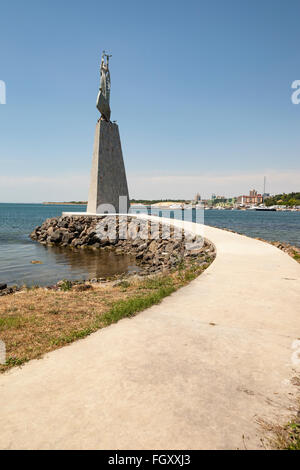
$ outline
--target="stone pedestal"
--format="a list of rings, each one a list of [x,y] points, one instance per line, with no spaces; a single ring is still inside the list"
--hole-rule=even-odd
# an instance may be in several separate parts
[[[96,127],[90,185],[87,213],[127,213],[130,205],[126,175],[123,158],[118,126],[114,123],[98,120]]]

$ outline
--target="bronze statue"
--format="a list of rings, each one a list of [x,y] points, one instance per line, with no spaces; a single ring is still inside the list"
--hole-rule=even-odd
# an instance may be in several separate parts
[[[99,92],[97,98],[96,106],[101,114],[101,118],[110,123],[111,110],[110,109],[110,91],[111,85],[109,67],[109,58],[112,56],[107,54],[103,51],[101,62],[100,73],[101,75]],[[104,61],[106,57],[106,62]]]

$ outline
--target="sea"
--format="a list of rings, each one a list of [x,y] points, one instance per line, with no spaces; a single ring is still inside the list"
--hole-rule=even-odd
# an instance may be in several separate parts
[[[86,212],[86,206],[80,205],[13,204],[2,204],[0,206],[0,283],[6,283],[10,285],[25,285],[29,286],[38,285],[42,286],[51,285],[62,279],[79,280],[112,276],[116,274],[134,271],[138,269],[133,258],[127,255],[115,255],[110,252],[100,252],[74,251],[57,247],[47,247],[33,241],[29,237],[32,230],[47,218],[60,216],[64,212]],[[227,228],[252,237],[260,237],[267,240],[285,242],[300,247],[300,212],[266,212],[231,210],[201,210],[197,213],[197,222],[221,228]],[[163,217],[173,217],[181,219],[182,215],[181,210],[161,210]],[[192,220],[192,210],[185,210],[185,220]],[[141,212],[140,208],[132,208],[131,212]],[[159,210],[155,209],[151,212],[155,215],[159,215]],[[32,261],[39,261],[39,264],[33,264]]]

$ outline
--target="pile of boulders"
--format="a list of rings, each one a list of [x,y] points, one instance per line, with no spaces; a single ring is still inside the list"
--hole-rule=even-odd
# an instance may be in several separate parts
[[[20,290],[21,290],[20,287],[16,286],[10,286],[8,287],[6,283],[0,283],[0,297],[9,294],[11,294]]]
[[[196,259],[199,264],[211,262],[215,255],[215,249],[213,245],[200,237],[193,235],[187,234],[181,229],[177,229],[172,226],[149,220],[145,220],[129,216],[104,216],[99,217],[87,216],[64,216],[48,219],[40,226],[35,229],[30,235],[33,240],[45,245],[67,247],[74,249],[113,250],[117,254],[127,254],[135,256],[137,264],[141,268],[140,275],[173,269],[185,259],[190,258]]]

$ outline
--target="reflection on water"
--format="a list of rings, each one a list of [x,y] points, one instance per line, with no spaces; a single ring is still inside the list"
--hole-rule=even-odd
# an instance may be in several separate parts
[[[103,277],[109,277],[117,274],[130,272],[139,270],[135,263],[135,257],[127,255],[117,255],[112,251],[97,251],[85,249],[76,251],[68,248],[50,247],[45,246],[32,242],[27,243],[22,246],[22,256],[20,260],[17,259],[20,249],[20,245],[13,245],[7,246],[4,254],[0,246],[0,257],[1,261],[0,276],[0,281],[10,284],[25,285],[39,285],[43,286],[53,284],[62,279],[77,280],[89,279]],[[41,262],[43,264],[31,264],[32,260]]]
[[[83,250],[74,251],[57,247],[46,247],[30,240],[29,235],[34,228],[49,217],[61,216],[62,211],[85,211],[84,207],[68,206],[49,206],[34,204],[0,204],[0,283],[4,282],[10,285],[51,285],[62,279],[77,280],[112,276],[116,274],[129,272],[138,270],[135,264],[135,258],[127,255],[115,255],[114,252]],[[42,262],[42,264],[32,264],[33,259]]]
[[[66,248],[54,247],[43,247],[48,253],[48,258],[52,259],[53,263],[56,267],[61,266],[65,267],[67,266],[73,280],[77,275],[82,276],[82,272],[86,272],[86,278],[97,278],[111,276],[121,273],[139,270],[138,269],[135,263],[135,257],[128,255],[116,255],[114,251],[92,250],[86,249],[74,250]]]

